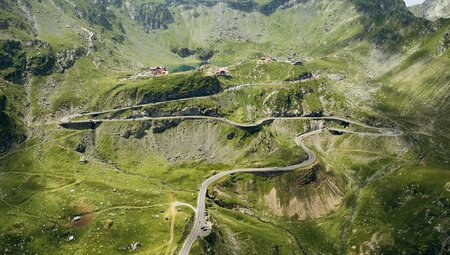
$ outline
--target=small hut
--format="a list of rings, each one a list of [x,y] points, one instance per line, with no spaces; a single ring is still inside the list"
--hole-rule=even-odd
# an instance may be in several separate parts
[[[230,73],[228,69],[224,68],[219,68],[215,70],[214,74],[218,76],[230,76],[231,73]]]

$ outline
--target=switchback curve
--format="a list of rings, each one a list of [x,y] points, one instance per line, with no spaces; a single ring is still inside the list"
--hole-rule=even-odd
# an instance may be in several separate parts
[[[220,117],[195,115],[189,116],[174,116],[152,117],[145,117],[129,119],[96,119],[78,120],[72,121],[73,118],[84,116],[91,116],[109,112],[105,111],[103,112],[98,112],[78,114],[64,117],[60,120],[60,125],[64,127],[74,124],[97,124],[105,122],[130,122],[139,121],[162,120],[202,120],[202,119],[219,121],[232,126],[243,129],[260,127],[276,120],[314,120],[339,121],[374,130],[376,132],[362,132],[333,128],[323,128],[308,132],[300,135],[295,138],[295,142],[307,153],[308,159],[301,163],[289,166],[278,167],[252,168],[235,169],[221,172],[210,177],[203,182],[200,188],[197,201],[197,207],[195,211],[195,216],[194,225],[179,254],[182,255],[188,255],[193,244],[197,239],[200,233],[202,227],[206,225],[207,217],[205,214],[205,205],[206,193],[209,186],[216,181],[228,175],[239,173],[274,172],[285,172],[294,170],[312,165],[316,160],[316,156],[314,152],[304,145],[303,140],[304,138],[321,133],[325,131],[331,131],[369,136],[385,136],[392,137],[399,136],[403,133],[400,130],[392,128],[387,128],[373,127],[363,123],[340,117],[268,117],[251,124],[245,124],[239,123]],[[114,109],[114,111],[132,109],[134,107],[125,107],[120,109]]]

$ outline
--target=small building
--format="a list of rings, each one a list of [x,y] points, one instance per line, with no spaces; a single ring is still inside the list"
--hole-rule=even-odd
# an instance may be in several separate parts
[[[169,74],[169,72],[166,68],[166,67],[161,66],[157,66],[155,67],[151,67],[150,69],[150,73],[154,76],[160,76]]]
[[[219,68],[215,70],[214,74],[218,76],[230,76],[230,73],[228,69],[224,68]]]
[[[267,63],[273,61],[274,61],[274,59],[270,57],[261,57],[260,59],[260,63]]]

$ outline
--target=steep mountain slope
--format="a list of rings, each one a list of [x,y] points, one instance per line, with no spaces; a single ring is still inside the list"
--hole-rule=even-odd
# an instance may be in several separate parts
[[[25,97],[23,89],[17,86],[0,86],[0,140],[2,141],[0,144],[0,153],[5,153],[9,148],[22,142],[26,139],[26,133],[25,126],[23,122],[23,118],[25,114],[23,102],[25,102]]]
[[[356,47],[355,42],[364,38],[391,50],[395,47],[400,48],[405,44],[414,44],[418,34],[431,34],[430,24],[415,19],[409,14],[401,1],[373,3],[361,1],[350,3],[346,1],[289,1],[263,2],[254,6],[227,1],[218,3],[207,1],[194,5],[182,2],[118,2],[100,1],[90,2],[50,1],[10,3],[6,0],[3,4],[5,29],[2,34],[7,38],[3,47],[14,60],[2,65],[4,79],[17,83],[28,82],[31,108],[35,116],[46,115],[59,110],[89,105],[90,92],[97,94],[109,89],[112,78],[119,72],[134,72],[141,67],[152,65],[167,65],[171,70],[191,68],[206,61],[219,65],[264,55],[269,55],[312,60],[326,56],[332,56],[342,49]],[[347,61],[355,61],[357,57],[352,56]],[[365,44],[363,40],[356,45]]]
[[[326,133],[309,138],[305,143],[319,156],[316,166],[282,175],[235,175],[221,180],[208,191],[207,204],[213,226],[212,234],[195,244],[192,254],[445,254],[449,252],[448,234],[450,138],[448,134],[450,103],[450,20],[442,19],[435,22],[414,17],[401,0],[368,1],[364,0],[261,0],[255,1],[93,0],[35,0],[9,1],[0,1],[0,193],[0,250],[7,254],[49,253],[58,254],[97,252],[112,254],[139,252],[146,254],[173,254],[179,250],[189,231],[193,213],[186,208],[176,211],[172,206],[177,200],[195,205],[198,187],[203,180],[219,171],[243,167],[283,166],[301,162],[307,156],[294,142],[295,135],[325,126],[352,129],[346,123],[314,121],[276,121],[257,129],[241,129],[211,120],[132,121],[142,117],[176,115],[203,115],[226,118],[241,123],[252,123],[269,116],[346,116],[372,125],[399,128],[404,134],[396,139]],[[73,130],[58,127],[59,118],[75,113],[113,109],[117,110],[92,114],[92,118],[123,118],[126,122],[110,122]],[[144,77],[148,66],[165,65],[173,73],[162,77]],[[120,107],[189,97],[197,98],[124,109]],[[218,66],[228,66],[231,76],[218,77],[211,75]],[[263,62],[261,56],[275,56],[279,61]],[[292,65],[300,59],[303,65]]]
[[[195,7],[178,3],[132,3],[89,2],[48,1],[11,3],[5,1],[3,10],[13,10],[4,15],[7,26],[2,34],[9,40],[13,40],[18,48],[11,56],[15,56],[16,61],[4,67],[3,78],[16,83],[30,83],[29,90],[31,108],[36,116],[48,115],[54,111],[87,105],[87,99],[91,97],[90,92],[98,94],[110,88],[111,79],[118,72],[133,72],[144,66],[153,65],[166,65],[172,70],[182,67],[193,68],[200,63],[208,60],[213,63],[222,64],[263,55],[271,55],[284,57],[305,58],[334,50],[336,40],[344,43],[357,34],[360,29],[356,20],[359,15],[350,4],[345,2],[319,3],[307,2],[296,4],[294,8],[274,8],[271,15],[260,11],[253,11],[245,8],[241,10],[239,4],[206,2]],[[144,17],[153,17],[153,10],[170,10],[171,18],[167,21],[150,21]],[[8,16],[15,15],[15,19],[20,20],[23,24],[16,25]],[[317,31],[323,33],[319,38]],[[26,63],[26,59],[34,61]]]

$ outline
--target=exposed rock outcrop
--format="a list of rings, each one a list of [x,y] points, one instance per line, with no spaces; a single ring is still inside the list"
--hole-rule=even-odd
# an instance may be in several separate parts
[[[19,41],[11,40],[0,41],[0,71],[2,75],[5,80],[10,81],[14,83],[23,83],[24,76],[24,72],[26,69],[26,55],[21,43]]]
[[[132,138],[141,139],[145,137],[148,133],[146,132],[150,131],[153,133],[161,133],[168,129],[175,127],[180,123],[183,121],[181,120],[160,120],[156,121],[148,121],[140,123],[136,127],[130,128],[124,131],[121,135],[122,137],[127,138]]]
[[[56,55],[57,59],[55,67],[55,70],[59,72],[63,72],[71,67],[75,64],[76,60],[83,56],[85,56],[87,53],[86,49],[80,47],[75,49],[66,50],[63,52],[58,52]]]
[[[302,104],[306,91],[300,91],[278,90],[280,91],[275,91],[268,95],[263,101],[263,107],[264,112],[267,116],[288,117],[299,116],[303,114],[304,110]]]
[[[31,74],[38,76],[43,75],[47,75],[52,73],[54,67],[56,62],[55,54],[51,45],[45,42],[37,40],[33,40],[26,43],[27,51],[27,70],[31,72]]]
[[[444,35],[442,39],[441,40],[438,45],[437,50],[438,55],[440,55],[446,52],[450,47],[450,31],[447,31]]]
[[[301,81],[310,79],[314,78],[314,76],[312,72],[306,72],[302,73],[297,76],[286,80],[287,81]]]
[[[214,55],[214,51],[208,49],[198,48],[194,49],[184,48],[171,48],[171,52],[172,52],[178,55],[183,58],[186,58],[195,55],[197,55],[198,59],[203,60],[201,61],[206,61],[213,57]]]

